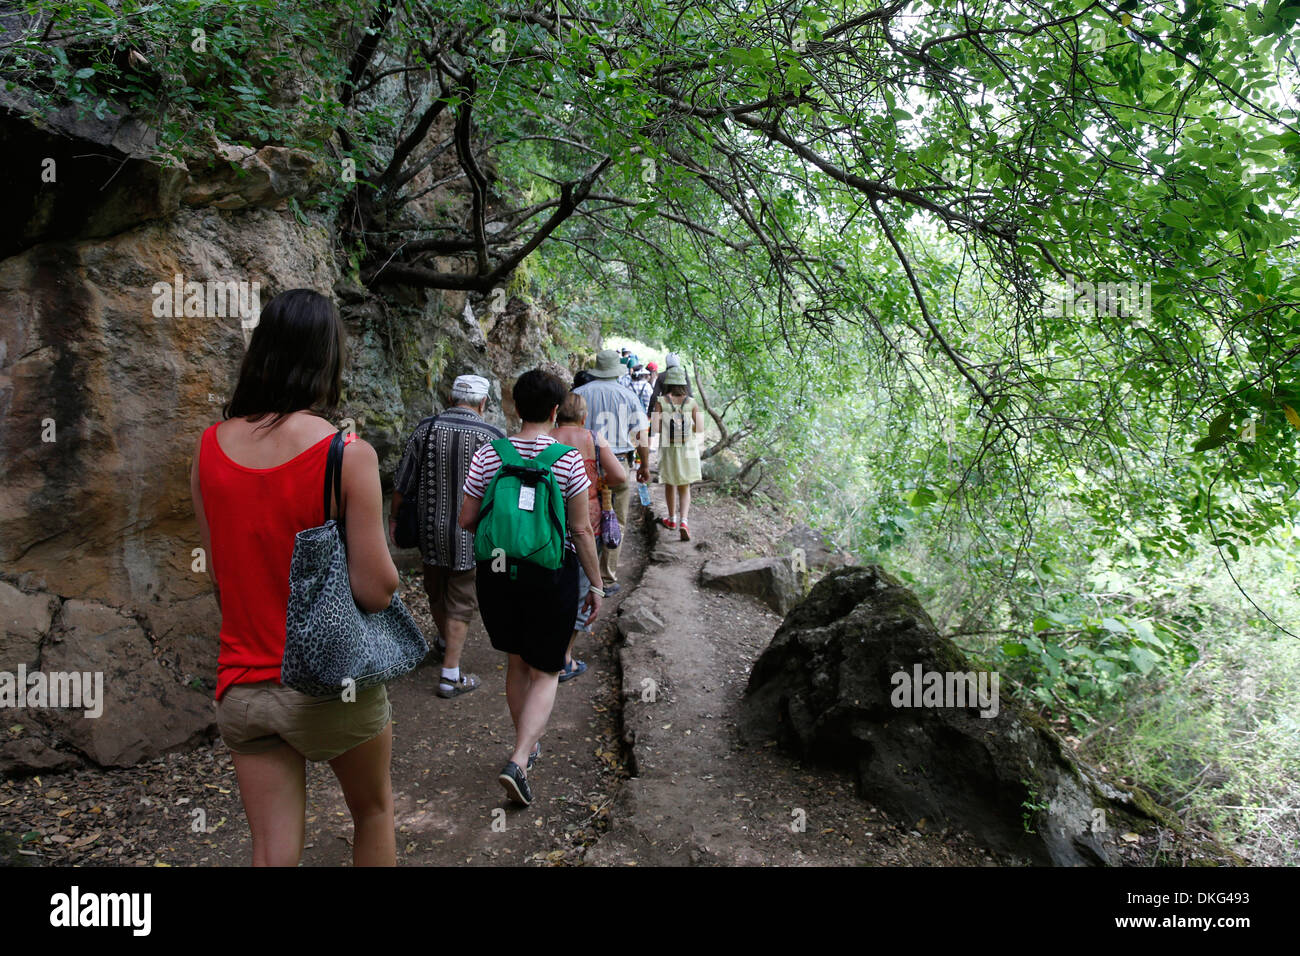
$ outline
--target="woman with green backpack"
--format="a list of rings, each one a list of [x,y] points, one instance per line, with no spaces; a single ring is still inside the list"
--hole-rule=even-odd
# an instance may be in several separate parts
[[[598,612],[604,593],[588,511],[588,476],[580,453],[548,435],[568,386],[540,368],[521,375],[511,394],[523,424],[518,434],[481,446],[472,458],[464,487],[460,526],[475,533],[476,585],[480,610],[492,647],[508,654],[506,686],[507,700],[516,734],[515,747],[498,780],[512,801],[527,807],[533,799],[527,776],[540,754],[540,740],[548,722],[579,606],[593,615]],[[579,562],[591,583],[586,594],[578,594]]]

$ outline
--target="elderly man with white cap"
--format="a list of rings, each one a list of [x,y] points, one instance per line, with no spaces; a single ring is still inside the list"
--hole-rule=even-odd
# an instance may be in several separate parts
[[[411,437],[397,471],[390,515],[390,537],[395,533],[398,511],[404,497],[415,495],[418,499],[418,544],[424,563],[424,583],[433,616],[445,646],[438,696],[450,699],[479,687],[477,675],[461,673],[459,664],[470,621],[478,610],[472,535],[457,524],[462,503],[462,489],[474,453],[483,445],[506,434],[484,420],[490,384],[485,377],[469,374],[457,377],[452,385],[450,407],[442,413],[422,420]]]

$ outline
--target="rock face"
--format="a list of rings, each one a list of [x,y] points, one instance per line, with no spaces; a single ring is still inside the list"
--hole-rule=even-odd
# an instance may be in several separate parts
[[[509,389],[518,373],[548,358],[564,358],[574,344],[542,308],[501,295],[489,302],[454,292],[390,289],[382,296],[350,283],[336,253],[335,223],[321,210],[287,208],[288,198],[311,195],[324,172],[303,154],[271,145],[255,150],[210,142],[208,153],[166,169],[148,161],[154,134],[133,118],[112,112],[103,121],[56,114],[38,123],[27,120],[21,93],[0,94],[0,132],[12,154],[0,177],[14,201],[0,210],[0,450],[0,672],[20,665],[106,671],[106,716],[82,725],[56,714],[47,730],[94,761],[121,766],[212,732],[209,698],[215,681],[219,620],[189,498],[191,456],[203,428],[222,417],[258,307],[280,291],[304,286],[335,295],[348,330],[345,388],[337,419],[349,418],[378,451],[386,491],[408,436],[419,419],[443,408],[454,376],[472,371],[494,379],[490,418],[506,426]],[[39,769],[56,759],[27,743],[7,747],[2,760]],[[207,294],[191,309],[188,282],[198,282]]]
[[[796,563],[783,556],[734,561],[707,561],[701,571],[701,582],[704,586],[721,590],[752,595],[761,599],[777,612],[783,614],[789,611],[802,596],[804,573],[796,570]]]
[[[1145,796],[1117,787],[1071,757],[1048,727],[999,696],[991,674],[980,678],[952,643],[939,635],[915,596],[879,567],[834,570],[790,613],[754,666],[746,694],[744,736],[752,742],[776,738],[806,759],[854,771],[863,797],[904,819],[962,827],[991,847],[1038,864],[1093,865],[1121,863],[1122,836],[1170,819]],[[947,692],[970,689],[956,675],[973,674],[976,692],[963,699]],[[929,674],[944,675],[939,687]]]

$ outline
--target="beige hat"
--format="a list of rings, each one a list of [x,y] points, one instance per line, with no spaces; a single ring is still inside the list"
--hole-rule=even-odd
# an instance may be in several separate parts
[[[590,371],[595,378],[608,379],[616,379],[622,376],[627,370],[620,360],[619,352],[612,349],[600,351],[596,357],[596,367]]]

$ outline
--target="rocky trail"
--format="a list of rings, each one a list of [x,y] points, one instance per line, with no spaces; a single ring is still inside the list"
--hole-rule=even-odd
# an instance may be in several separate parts
[[[737,735],[738,708],[751,665],[782,619],[755,597],[701,587],[700,568],[709,559],[743,559],[775,553],[781,524],[773,512],[748,509],[704,485],[698,488],[689,543],[644,517],[629,528],[619,576],[624,590],[606,605],[594,637],[577,651],[590,670],[561,687],[540,762],[531,776],[537,799],[529,809],[508,807],[495,780],[511,739],[501,655],[491,649],[480,624],[472,628],[462,666],[483,678],[481,689],[450,702],[436,697],[437,665],[433,662],[389,685],[396,717],[393,768],[399,862],[404,865],[672,865],[699,864],[781,865],[977,865],[1003,862],[960,833],[927,831],[926,821],[896,821],[857,797],[851,776],[802,766],[769,741],[747,746]],[[126,770],[79,770],[7,780],[0,784],[0,831],[17,841],[4,855],[34,865],[102,864],[143,866],[242,865],[250,858],[249,837],[228,751],[219,738],[191,752],[171,754]],[[348,864],[351,824],[329,767],[309,764],[305,866]],[[429,634],[434,631],[417,577],[404,574],[404,597]],[[658,487],[655,513],[664,513]]]

